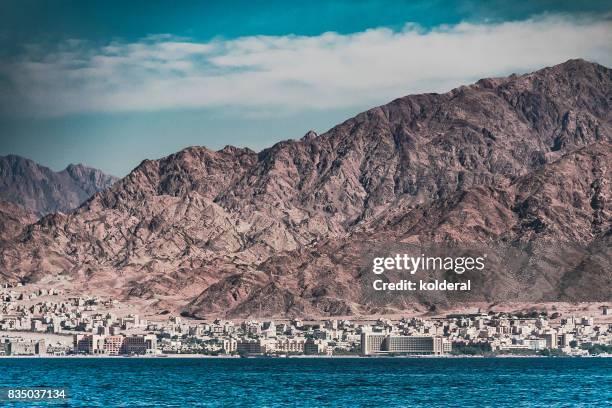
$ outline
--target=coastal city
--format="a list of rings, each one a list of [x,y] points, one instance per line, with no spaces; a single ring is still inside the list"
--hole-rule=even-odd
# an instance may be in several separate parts
[[[567,316],[557,312],[534,311],[517,313],[476,311],[472,313],[450,314],[440,317],[408,317],[392,320],[381,318],[370,320],[329,319],[320,321],[294,319],[258,320],[196,320],[171,313],[147,319],[134,313],[117,313],[122,303],[110,298],[67,295],[60,290],[30,289],[20,285],[5,285],[0,291],[0,356],[209,356],[232,357],[267,356],[273,357],[312,356],[508,356],[516,355],[565,356],[612,355],[612,324],[607,323],[612,312],[606,304],[598,306],[602,321],[590,316]]]

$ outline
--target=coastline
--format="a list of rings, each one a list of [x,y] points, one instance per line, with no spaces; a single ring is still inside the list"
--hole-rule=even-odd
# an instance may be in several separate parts
[[[243,356],[219,355],[215,356],[211,355],[193,354],[163,354],[161,355],[136,355],[132,356],[124,355],[113,356],[107,355],[69,355],[57,356],[53,355],[45,356],[36,355],[20,356],[0,356],[0,360],[21,359],[244,359],[312,359],[373,359],[377,360],[382,359],[494,359],[499,358],[508,359],[531,359],[536,358],[540,359],[579,358],[591,359],[594,358],[612,358],[612,354],[591,355],[581,356],[554,356],[532,355],[441,355],[416,355],[394,356],[381,356],[341,355],[334,356],[316,355],[272,356],[263,355]]]

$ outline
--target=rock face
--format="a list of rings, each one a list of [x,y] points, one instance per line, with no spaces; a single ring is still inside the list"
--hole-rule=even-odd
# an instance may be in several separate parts
[[[36,222],[37,218],[34,214],[29,212],[21,207],[15,204],[3,201],[0,201],[0,230],[2,233],[0,236],[0,240],[10,240],[19,235],[26,225]]]
[[[61,172],[55,172],[32,161],[19,156],[9,155],[0,158],[0,200],[14,203],[40,216],[59,211],[66,212],[74,209],[96,192],[105,189],[114,183],[118,178],[109,176],[98,170],[87,167],[80,164],[70,165]]]
[[[29,281],[60,277],[87,289],[133,297],[164,300],[192,315],[257,316],[349,315],[400,311],[416,304],[444,307],[458,302],[510,300],[610,300],[612,283],[610,194],[612,70],[580,59],[525,75],[488,79],[441,94],[410,95],[360,114],[321,135],[310,132],[300,140],[281,142],[259,153],[229,146],[217,152],[193,146],[160,160],[144,162],[110,188],[97,193],[71,214],[50,214],[25,230],[14,243],[4,244],[0,256],[0,272],[5,280]],[[412,245],[436,247],[476,246],[491,253],[491,263],[481,275],[469,275],[476,285],[470,293],[423,292],[386,297],[372,293],[368,257],[393,246]]]

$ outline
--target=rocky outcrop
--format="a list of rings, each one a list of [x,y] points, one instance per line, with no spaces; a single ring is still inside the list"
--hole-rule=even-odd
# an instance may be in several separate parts
[[[0,241],[5,240],[11,240],[18,236],[27,225],[36,222],[37,218],[35,215],[15,204],[3,201],[0,201],[0,230],[2,233],[0,236]]]

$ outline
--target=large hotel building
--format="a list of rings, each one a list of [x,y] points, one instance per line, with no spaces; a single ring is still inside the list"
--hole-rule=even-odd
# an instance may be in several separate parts
[[[361,334],[361,351],[363,355],[381,355],[398,354],[421,355],[440,355],[448,353],[452,350],[452,343],[447,339],[441,337],[425,336],[407,336],[377,333],[371,333],[365,332]]]
[[[154,335],[112,336],[84,334],[75,334],[73,337],[73,350],[75,354],[104,354],[108,355],[133,354],[155,354],[157,350],[157,337]]]

